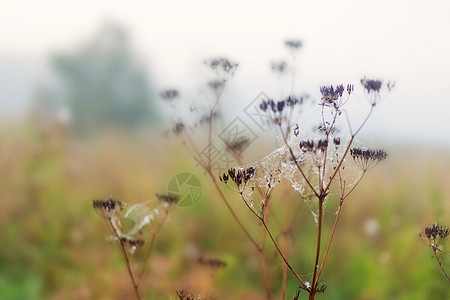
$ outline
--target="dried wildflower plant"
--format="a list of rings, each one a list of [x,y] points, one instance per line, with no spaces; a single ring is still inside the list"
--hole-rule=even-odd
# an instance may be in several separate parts
[[[346,119],[348,114],[342,114],[344,108],[355,89],[353,85],[324,86],[320,88],[321,123],[318,137],[307,137],[301,134],[302,128],[298,123],[293,130],[293,134],[289,134],[291,126],[285,126],[289,120],[290,110],[302,102],[291,96],[280,101],[268,100],[263,100],[260,105],[261,110],[279,131],[283,145],[266,157],[257,162],[230,169],[218,178],[238,194],[248,208],[262,224],[286,266],[299,281],[299,291],[304,289],[309,295],[309,299],[314,299],[316,294],[324,293],[327,286],[325,280],[321,278],[324,266],[345,201],[368,171],[387,158],[386,151],[379,149],[374,150],[362,148],[352,147],[353,141],[365,124],[372,113],[376,103],[381,99],[380,94],[386,87],[389,91],[394,87],[390,83],[383,85],[382,81],[364,79],[361,82],[366,95],[370,100],[370,107],[365,118],[358,128],[353,129],[347,119],[349,137],[339,136],[341,131],[336,129],[337,120],[344,115]],[[267,211],[269,195],[274,187],[284,179],[288,179],[292,187],[307,204],[313,214],[317,229],[316,254],[310,279],[302,278],[289,263],[289,259],[282,250],[267,224]],[[334,225],[331,231],[325,251],[322,250],[324,207],[331,195],[338,199]],[[259,206],[254,195],[254,190],[262,190]],[[360,168],[356,175],[346,170],[356,167]],[[347,155],[353,159],[353,164],[348,160]]]
[[[423,232],[419,232],[418,235],[422,240],[428,248],[432,250],[435,258],[442,272],[449,282],[450,284],[450,278],[445,270],[440,258],[439,259],[439,254],[449,255],[449,253],[445,252],[442,245],[444,240],[450,235],[450,229],[445,226],[442,226],[436,223],[430,226],[426,227]]]
[[[138,203],[133,205],[129,205],[110,196],[104,199],[93,200],[92,204],[97,213],[105,219],[109,224],[113,234],[111,240],[118,243],[120,247],[136,297],[141,300],[139,288],[142,277],[145,271],[150,254],[157,235],[167,218],[172,206],[177,203],[178,199],[170,195],[157,194],[157,200]],[[141,270],[138,276],[132,271],[131,261],[136,252],[147,244],[148,241],[148,245],[142,265]],[[148,235],[143,232],[149,232]]]

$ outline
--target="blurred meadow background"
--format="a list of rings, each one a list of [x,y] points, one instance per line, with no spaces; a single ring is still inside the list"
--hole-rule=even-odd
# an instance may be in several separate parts
[[[197,158],[208,145],[208,130],[187,126],[200,121],[213,93],[207,83],[218,78],[203,61],[222,56],[240,64],[222,92],[211,139],[227,159],[215,170],[217,177],[227,168],[257,161],[282,145],[276,135],[264,130],[248,111],[264,95],[278,99],[293,93],[310,95],[297,122],[311,124],[320,117],[320,85],[355,84],[347,111],[352,124],[360,124],[369,108],[359,81],[363,77],[396,81],[395,89],[380,103],[356,139],[356,146],[386,149],[389,158],[367,174],[345,204],[323,273],[328,289],[318,299],[448,299],[450,287],[429,250],[416,234],[434,222],[450,226],[450,7],[447,1],[245,1],[64,1],[44,0],[32,2],[0,1],[0,251],[0,299],[133,299],[134,295],[119,246],[110,239],[110,228],[92,207],[92,200],[112,196],[131,205],[145,201],[156,202],[156,194],[167,194],[170,181],[179,173],[190,173],[200,180],[201,194],[194,204],[174,207],[157,236],[141,286],[142,299],[179,299],[175,291],[183,290],[202,299],[266,299],[257,253],[232,217]],[[306,279],[312,269],[317,228],[310,210],[293,189],[278,188],[271,194],[271,207],[277,218],[267,222],[280,242],[286,235],[290,248],[290,262]],[[252,139],[241,153],[241,164],[227,150],[223,142],[223,130],[235,122],[242,122]],[[269,239],[265,241],[265,255],[272,299],[281,298],[282,261]],[[262,227],[237,195],[222,184],[218,185],[252,236],[259,239]],[[172,129],[178,118],[185,120],[186,130],[192,130],[198,153],[188,153]],[[324,234],[329,235],[339,200],[331,196],[325,209]],[[299,282],[288,272],[285,299],[294,299]],[[282,234],[279,224],[298,209],[292,232]],[[162,100],[161,91],[175,88],[179,93],[176,104]],[[300,40],[303,44],[293,56],[285,40]],[[144,261],[142,251],[133,258],[132,267]],[[443,256],[443,266],[450,271],[450,258]],[[275,67],[285,60],[287,69],[282,72]],[[307,299],[307,292],[302,292],[299,299]],[[442,246],[449,251],[448,239]]]

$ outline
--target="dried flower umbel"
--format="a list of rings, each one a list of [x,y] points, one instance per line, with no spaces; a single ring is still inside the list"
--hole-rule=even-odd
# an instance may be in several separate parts
[[[430,226],[425,227],[424,231],[418,233],[419,236],[428,248],[430,248],[433,252],[434,256],[440,267],[442,272],[449,282],[450,284],[450,278],[445,270],[440,258],[439,259],[439,254],[450,255],[442,249],[442,245],[444,240],[450,235],[450,229],[445,226],[440,225],[437,223],[435,223]]]
[[[162,194],[157,194],[158,201],[150,201],[134,204],[129,207],[123,202],[115,199],[111,196],[105,199],[99,199],[92,202],[93,207],[109,224],[113,234],[112,240],[119,243],[123,258],[126,264],[129,276],[137,299],[141,299],[139,288],[140,282],[145,270],[150,253],[152,249],[157,234],[166,220],[171,207],[178,202],[178,197]],[[146,244],[146,240],[144,238],[142,229],[146,226],[155,221],[155,217],[159,215],[161,218],[156,226],[149,226],[151,230],[151,236],[150,240],[140,274],[136,276],[131,267],[131,261],[132,255]],[[133,228],[125,233],[124,228],[127,219],[132,219],[134,224]],[[162,214],[159,213],[162,209]]]
[[[214,58],[205,61],[205,64],[210,67],[210,69],[214,71],[218,76],[221,80],[225,81],[231,76],[233,76],[239,64],[230,60],[227,58],[220,57],[222,58]]]
[[[382,100],[381,91],[382,93],[383,82],[382,80],[374,79],[368,79],[365,77],[360,80],[366,94],[366,96],[369,102],[372,106],[375,106],[378,102]],[[389,93],[395,86],[395,82],[389,81],[386,85],[386,87]]]
[[[285,61],[281,61],[279,62],[273,62],[271,63],[271,67],[272,71],[280,75],[285,74],[286,71],[288,66],[286,62]]]
[[[124,204],[120,201],[113,199],[111,196],[105,199],[98,199],[93,201],[93,207],[96,211],[98,214],[107,219],[111,219],[117,217],[117,215],[121,213],[121,212],[124,208]]]
[[[354,85],[348,84],[346,90],[342,84],[333,88],[333,85],[327,86],[321,86],[320,91],[322,96],[321,99],[321,105],[333,107],[337,111],[342,107],[343,107],[354,90]],[[345,90],[347,93],[347,98],[343,98]]]
[[[221,181],[228,185],[228,181],[229,181],[233,182],[235,187],[237,191],[242,191],[253,177],[255,174],[255,169],[252,167],[248,167],[250,168],[240,169],[233,168],[229,169],[226,173],[219,177],[220,181]]]
[[[302,46],[302,41],[300,40],[287,40],[286,39],[285,44],[288,48],[297,50],[298,49]]]
[[[302,96],[298,97],[294,95],[289,95],[283,99],[278,101],[271,99],[266,99],[261,102],[259,106],[262,112],[266,114],[268,123],[268,125],[282,126],[285,131],[289,132],[289,128],[293,125],[293,118],[296,117],[295,108],[299,113],[300,111],[305,99],[308,96]]]
[[[163,91],[160,94],[161,98],[162,98],[167,101],[170,102],[180,97],[178,90],[174,89],[168,89]]]
[[[351,150],[350,148],[350,154],[355,162],[363,171],[367,171],[372,168],[376,166],[379,162],[387,158],[387,152],[384,150],[380,149],[376,150],[356,148],[352,148]]]

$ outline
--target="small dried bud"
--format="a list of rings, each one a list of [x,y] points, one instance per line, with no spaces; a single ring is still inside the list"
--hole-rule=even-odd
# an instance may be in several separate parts
[[[299,126],[297,123],[296,126],[294,129],[294,135],[297,137],[299,134]]]
[[[334,137],[333,142],[335,146],[336,144],[336,147],[340,147],[339,146],[341,142],[339,137]]]
[[[143,246],[145,242],[142,238],[136,238],[125,236],[123,236],[120,238],[123,243],[127,243],[130,247],[135,246]]]
[[[305,141],[300,141],[300,149],[304,152],[310,152],[314,151],[314,148],[315,144],[313,140],[303,140]]]
[[[327,149],[328,145],[328,140],[319,140],[317,144],[317,149],[318,149],[323,152]]]
[[[347,87],[347,93],[350,95],[354,90],[354,85],[350,84],[348,84]]]

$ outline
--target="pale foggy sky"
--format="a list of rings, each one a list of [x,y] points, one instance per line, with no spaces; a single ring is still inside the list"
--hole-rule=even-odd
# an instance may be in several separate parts
[[[289,57],[282,43],[286,38],[301,38],[305,44],[298,56],[297,89],[317,94],[319,85],[351,82],[357,84],[360,77],[365,76],[396,80],[396,89],[380,107],[368,126],[367,133],[398,139],[421,139],[450,145],[450,34],[450,0],[413,1],[364,1],[358,0],[316,1],[208,1],[204,0],[184,1],[128,1],[94,0],[78,1],[43,0],[38,1],[0,1],[0,91],[0,104],[2,112],[10,110],[20,111],[33,95],[20,87],[31,89],[34,82],[40,78],[48,56],[56,51],[69,50],[90,38],[103,22],[110,20],[127,27],[131,33],[134,48],[148,66],[151,77],[161,88],[174,86],[194,98],[202,81],[212,78],[202,64],[203,59],[217,55],[224,55],[240,62],[240,67],[230,87],[229,101],[240,110],[262,90],[274,96],[279,94],[278,83],[269,70],[270,61]],[[17,103],[10,103],[12,97]]]

